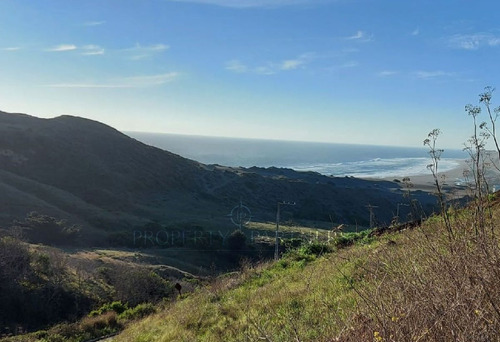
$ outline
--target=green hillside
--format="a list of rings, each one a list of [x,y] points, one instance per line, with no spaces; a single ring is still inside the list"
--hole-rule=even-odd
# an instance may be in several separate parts
[[[415,229],[362,240],[351,247],[323,254],[311,246],[306,246],[289,254],[279,261],[244,267],[238,274],[220,277],[211,284],[166,306],[158,313],[130,326],[113,341],[439,341],[500,341],[500,287],[499,208],[496,204],[485,209],[491,217],[480,227],[472,209],[450,212],[453,228],[453,237],[448,234],[442,218],[434,217]]]

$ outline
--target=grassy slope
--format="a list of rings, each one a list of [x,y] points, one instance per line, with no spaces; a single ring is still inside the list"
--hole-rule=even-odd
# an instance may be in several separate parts
[[[318,258],[312,261],[297,254],[288,256],[277,263],[270,263],[244,269],[236,276],[220,278],[213,284],[167,307],[159,313],[130,326],[114,340],[119,341],[398,341],[499,341],[500,321],[500,296],[500,255],[498,238],[491,235],[490,226],[498,234],[498,206],[493,211],[493,218],[482,235],[476,235],[477,222],[471,213],[455,214],[453,224],[456,235],[451,241],[446,235],[441,220],[434,218],[415,230],[382,236],[370,244],[360,244]]]
[[[286,259],[274,264],[265,264],[256,268],[244,270],[242,274],[234,278],[220,279],[210,287],[206,288],[168,308],[160,314],[151,317],[126,330],[117,340],[124,341],[233,341],[267,339],[271,341],[291,341],[295,335],[300,335],[302,340],[317,340],[323,337],[337,335],[342,327],[342,320],[351,314],[356,303],[356,297],[350,286],[349,276],[355,272],[355,265],[363,262],[381,243],[378,242],[368,246],[362,246],[335,254],[328,255],[308,264],[303,260]]]

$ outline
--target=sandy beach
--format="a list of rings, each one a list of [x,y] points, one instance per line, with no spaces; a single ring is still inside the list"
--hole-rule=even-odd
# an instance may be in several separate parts
[[[455,196],[460,197],[467,195],[468,190],[464,182],[464,172],[470,169],[465,160],[456,160],[460,163],[455,168],[444,172],[438,172],[439,178],[445,192],[451,193]],[[408,176],[412,185],[412,191],[418,191],[435,192],[436,188],[435,181],[431,172],[429,170],[428,174],[424,175]],[[388,177],[383,180],[390,181],[397,179],[402,182],[403,177]]]
[[[470,192],[465,181],[464,173],[468,171],[470,173],[471,169],[469,164],[464,160],[458,160],[459,164],[456,168],[443,172],[438,173],[442,185],[445,192],[452,194],[458,197],[464,196],[470,193]],[[418,175],[409,177],[411,182],[413,185],[413,190],[419,190],[433,192],[436,190],[435,181],[430,171],[427,175]],[[491,191],[498,190],[500,187],[500,174],[493,168],[486,169],[486,178]],[[394,177],[390,178],[385,178],[385,180],[394,181]],[[472,174],[468,179],[473,182]],[[401,180],[403,179],[399,178],[397,179]]]
[[[459,165],[455,168],[444,172],[438,172],[438,175],[445,185],[453,187],[460,187],[459,183],[463,183],[464,176],[464,172],[470,169],[468,164],[464,161],[459,161]],[[411,176],[410,179],[416,189],[426,190],[435,189],[435,181],[431,172],[426,175]]]

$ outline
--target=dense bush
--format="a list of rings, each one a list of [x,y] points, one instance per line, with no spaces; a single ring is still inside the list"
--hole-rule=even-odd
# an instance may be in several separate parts
[[[121,314],[128,309],[128,304],[124,303],[123,305],[121,301],[115,301],[111,303],[107,303],[103,305],[99,308],[90,312],[88,317],[92,317],[96,316],[101,315],[107,312],[114,312],[117,314]]]
[[[46,215],[39,214],[36,212],[30,212],[24,221],[18,222],[14,225],[13,229],[20,231],[23,237],[28,241],[34,243],[42,243],[48,245],[73,245],[78,244],[78,239],[80,235],[80,227],[73,225],[69,225],[66,221],[57,219]]]
[[[243,249],[246,243],[246,236],[242,231],[238,229],[233,232],[228,236],[227,241],[228,248],[231,250],[236,251]]]
[[[30,252],[26,244],[13,238],[7,237],[0,240],[0,327],[6,327],[21,324],[26,328],[36,328],[51,323],[67,319],[73,319],[83,314],[89,309],[91,301],[84,295],[67,286],[67,275],[65,271],[64,258],[60,253],[53,252],[49,253]]]
[[[160,300],[165,297],[169,297],[173,292],[173,285],[154,272],[144,268],[136,267],[117,266],[113,268],[104,268],[100,271],[108,284],[114,288],[116,299],[124,303],[134,306],[138,304],[150,301],[154,302]]]

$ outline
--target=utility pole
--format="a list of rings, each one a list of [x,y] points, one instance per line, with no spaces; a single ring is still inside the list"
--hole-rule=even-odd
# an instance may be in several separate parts
[[[242,200],[240,197],[240,202],[238,214],[239,224],[239,229],[241,232],[242,228],[242,221],[243,217],[242,212]]]
[[[297,204],[294,202],[281,201],[283,202],[277,202],[277,206],[276,223],[275,245],[275,250],[274,259],[277,261],[279,258],[279,232],[280,212],[280,206],[283,205],[289,205],[293,206]]]
[[[370,229],[372,229],[374,225],[375,220],[375,216],[373,208],[374,209],[379,207],[377,206],[373,206],[370,204],[366,205],[370,213]]]

